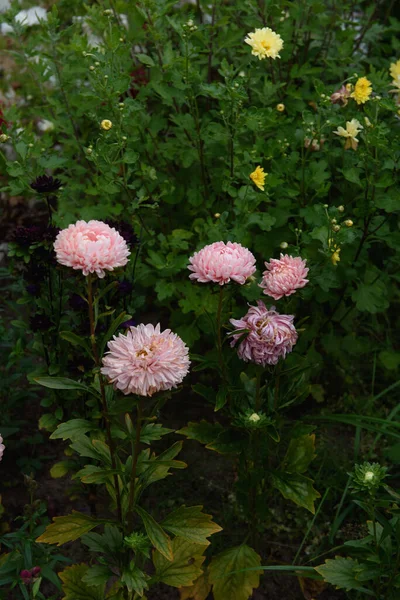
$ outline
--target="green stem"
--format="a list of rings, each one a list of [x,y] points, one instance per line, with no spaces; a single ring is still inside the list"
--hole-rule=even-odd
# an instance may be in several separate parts
[[[106,427],[107,440],[110,451],[111,461],[112,468],[114,472],[113,478],[116,495],[117,512],[119,521],[122,523],[122,516],[121,499],[118,478],[116,473],[115,448],[111,432],[110,422],[105,391],[104,381],[99,369],[99,381],[102,404],[103,411]],[[90,338],[94,360],[97,368],[100,369],[100,362],[95,334],[95,325],[93,305],[93,298],[92,277],[90,273],[87,278],[88,307],[90,327]]]
[[[140,447],[140,440],[142,417],[143,410],[142,403],[142,399],[140,398],[137,405],[137,411],[136,430],[135,441],[132,450],[132,454],[133,458],[131,475],[130,488],[128,507],[127,515],[130,525],[132,525],[133,517],[133,509],[135,492],[136,482],[136,476],[137,464],[139,455]]]
[[[220,286],[218,306],[217,313],[217,343],[219,363],[223,381],[224,385],[227,386],[228,380],[226,370],[225,362],[223,357],[222,348],[222,340],[221,327],[223,299],[223,286]]]

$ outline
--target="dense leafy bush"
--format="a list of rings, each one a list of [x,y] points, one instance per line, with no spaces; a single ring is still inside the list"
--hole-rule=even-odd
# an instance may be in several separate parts
[[[43,532],[44,508],[39,503],[20,531],[5,534],[0,542],[11,549],[0,561],[0,582],[28,598],[56,597],[61,587],[65,598],[153,598],[150,588],[160,582],[179,589],[182,599],[246,600],[259,585],[263,570],[282,570],[298,576],[305,598],[323,591],[324,580],[346,590],[349,598],[396,599],[399,593],[399,524],[394,466],[399,460],[396,390],[400,357],[398,350],[400,70],[397,9],[391,2],[306,0],[181,2],[153,0],[94,3],[61,0],[45,10],[15,3],[2,15],[3,49],[7,62],[1,88],[2,200],[26,206],[14,228],[7,225],[7,267],[0,273],[7,286],[2,326],[3,379],[7,396],[1,421],[6,453],[23,449],[17,464],[24,473],[40,472],[48,459],[52,478],[71,477],[69,494],[88,508],[57,516]],[[234,474],[234,489],[217,525],[203,509],[202,487],[193,507],[172,487],[159,487],[170,495],[169,512],[153,504],[153,485],[187,464],[178,458],[186,438],[200,442],[212,456],[223,455]],[[285,533],[297,543],[295,555],[267,565],[266,532]],[[56,576],[51,569],[64,557],[47,548],[79,540],[91,553]],[[23,448],[41,445],[51,432],[46,446],[66,451],[62,460],[34,455]],[[43,409],[24,443],[18,440],[27,428],[27,404]],[[339,545],[346,519],[357,522],[356,538]],[[168,420],[170,405],[177,407],[178,418]],[[145,323],[161,324],[162,335]],[[163,437],[176,432],[170,446]],[[187,376],[187,346],[192,366]]]

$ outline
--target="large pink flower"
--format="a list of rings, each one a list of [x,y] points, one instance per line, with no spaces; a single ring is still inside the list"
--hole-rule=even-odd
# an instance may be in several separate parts
[[[236,342],[240,339],[242,340],[238,347],[238,357],[247,362],[252,362],[263,366],[276,364],[280,358],[285,358],[286,354],[291,352],[297,340],[298,336],[297,332],[293,324],[294,316],[288,315],[282,315],[276,312],[274,305],[268,310],[263,302],[259,300],[256,306],[251,306],[246,315],[240,319],[231,319],[230,322],[236,329],[232,336],[231,346],[234,346]],[[243,331],[247,329],[247,333]]]
[[[120,334],[108,343],[109,352],[103,357],[103,365],[101,372],[114,384],[114,388],[121,390],[125,394],[131,393],[143,396],[151,396],[158,391],[169,390],[176,387],[184,378],[188,372],[190,364],[187,347],[179,337],[168,329],[160,333],[160,324],[155,327],[151,324],[146,325],[141,324],[136,327],[131,327],[126,335]]]
[[[214,282],[223,285],[230,282],[232,280],[242,285],[251,277],[256,270],[255,263],[255,258],[249,250],[238,243],[228,241],[226,244],[221,241],[206,246],[198,252],[195,252],[193,256],[189,259],[190,264],[187,268],[194,272],[190,275],[190,279],[195,279],[202,283]]]
[[[260,285],[264,290],[264,294],[270,296],[276,300],[278,300],[284,296],[288,296],[294,293],[298,289],[302,288],[309,282],[306,278],[309,270],[306,266],[306,260],[296,257],[281,254],[279,259],[271,259],[269,263],[265,263],[267,269],[263,274],[262,280]]]
[[[57,261],[62,264],[82,271],[85,276],[94,272],[102,279],[105,275],[105,271],[109,271],[127,264],[130,253],[126,242],[116,230],[105,223],[95,220],[87,222],[79,221],[58,233],[54,245]]]
[[[1,435],[0,436],[0,462],[2,459],[5,448],[5,445],[3,443],[3,439]]]

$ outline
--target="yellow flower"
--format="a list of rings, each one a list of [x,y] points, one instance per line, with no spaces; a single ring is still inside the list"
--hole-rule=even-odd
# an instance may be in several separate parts
[[[264,27],[248,34],[244,41],[252,47],[252,55],[257,56],[261,60],[268,57],[273,59],[280,58],[279,52],[283,47],[283,41],[280,35],[276,33],[268,27]]]
[[[347,138],[346,140],[345,149],[351,148],[356,151],[359,141],[356,136],[364,128],[356,118],[351,120],[346,122],[346,129],[340,126],[338,128],[334,133],[339,136]]]
[[[340,251],[341,249],[339,247],[335,246],[335,250],[331,257],[331,260],[334,266],[336,266],[339,261],[340,263]]]
[[[355,85],[354,90],[351,94],[351,97],[354,98],[357,104],[363,104],[368,101],[370,96],[372,92],[372,86],[370,81],[366,77],[362,77],[357,80]]]
[[[276,105],[276,107],[277,111],[282,112],[285,110],[285,105],[282,103],[280,103]]]
[[[264,187],[265,179],[267,175],[267,173],[265,173],[263,168],[259,166],[257,166],[254,172],[251,173],[250,176],[251,179],[257,187],[263,191],[264,191]]]
[[[392,79],[396,81],[399,79],[400,75],[400,58],[396,63],[392,63],[390,66],[390,72]]]
[[[344,221],[344,224],[348,227],[352,227],[353,225],[353,221],[350,219],[348,219]]]
[[[101,123],[100,125],[102,129],[107,131],[111,129],[113,124],[112,123],[110,120],[106,119],[104,119]]]

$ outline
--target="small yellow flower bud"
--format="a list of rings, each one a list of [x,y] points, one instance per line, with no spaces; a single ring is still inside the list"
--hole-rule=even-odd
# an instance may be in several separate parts
[[[343,205],[341,205],[338,207],[338,211],[342,213],[343,213],[345,209]]]
[[[124,38],[120,37],[122,38],[119,38],[119,41],[122,43],[125,41]]]
[[[122,140],[125,141],[127,140],[127,137],[126,136],[122,136]]]
[[[220,216],[220,212],[219,214],[218,212],[214,214],[214,216],[216,219],[220,218],[221,214]]]
[[[89,68],[89,70],[94,71],[95,69],[95,68],[92,64]]]
[[[333,228],[334,231],[337,232],[341,229],[340,225],[334,225]]]
[[[245,77],[246,75],[245,71],[240,71],[238,75],[240,76],[238,77]]]
[[[281,242],[280,244],[280,248],[283,249],[287,249],[288,247],[288,243],[286,242]]]
[[[86,152],[88,153],[86,154],[92,154],[92,148],[88,147],[90,148],[87,148]]]
[[[110,120],[106,119],[104,119],[101,123],[100,125],[102,129],[107,131],[111,129],[112,127],[112,123]]]
[[[283,112],[285,109],[285,105],[282,103],[278,103],[276,106],[276,110],[279,112]]]
[[[112,14],[112,10],[111,9],[107,9],[103,11],[103,15],[108,15]]]
[[[108,75],[104,75],[104,79],[108,79]]]
[[[34,146],[34,144],[33,143],[29,143],[28,146],[29,148],[33,148]]]
[[[352,227],[353,225],[353,221],[350,219],[348,219],[344,221],[344,224],[348,227]]]
[[[119,105],[119,107],[124,107],[124,103],[122,102],[120,102]]]
[[[329,205],[328,204],[324,204],[323,206],[326,210],[327,209]]]
[[[6,142],[9,138],[9,136],[3,133],[3,134],[0,135],[0,143],[2,143]]]
[[[100,66],[100,62],[96,61],[95,64],[95,66]]]
[[[337,222],[337,221],[334,217],[332,220],[331,218],[331,223],[334,224],[338,223]]]
[[[254,413],[250,415],[248,419],[249,421],[255,423],[259,421],[260,421],[260,416],[256,413]]]

